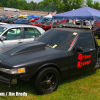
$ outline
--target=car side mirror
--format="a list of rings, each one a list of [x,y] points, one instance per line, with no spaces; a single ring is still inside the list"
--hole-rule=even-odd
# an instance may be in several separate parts
[[[1,41],[6,40],[6,37],[5,36],[1,36],[0,40],[1,38]]]
[[[75,53],[76,52],[83,52],[83,48],[81,47],[76,47]]]

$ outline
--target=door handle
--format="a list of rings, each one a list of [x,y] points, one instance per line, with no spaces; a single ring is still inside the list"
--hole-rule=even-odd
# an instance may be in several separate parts
[[[20,43],[24,43],[22,42],[17,42]]]
[[[90,49],[90,51],[93,51],[93,49]]]

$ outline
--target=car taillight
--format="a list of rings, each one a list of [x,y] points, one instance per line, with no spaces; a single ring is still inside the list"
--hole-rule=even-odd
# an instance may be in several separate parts
[[[6,22],[6,20],[3,21]]]
[[[15,24],[15,22],[12,23]]]
[[[94,29],[94,32],[96,32],[96,29]]]

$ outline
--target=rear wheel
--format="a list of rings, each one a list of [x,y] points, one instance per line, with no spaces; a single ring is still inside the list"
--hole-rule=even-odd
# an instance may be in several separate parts
[[[47,68],[46,68],[40,71],[37,75],[35,82],[35,88],[37,93],[40,94],[47,94],[52,92],[57,89],[57,88],[59,84],[60,77],[59,73],[55,68],[49,67]]]

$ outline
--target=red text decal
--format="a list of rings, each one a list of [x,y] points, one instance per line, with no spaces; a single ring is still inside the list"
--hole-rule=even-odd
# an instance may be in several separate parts
[[[83,66],[89,65],[91,62],[91,60],[83,62],[80,62],[84,59],[92,58],[91,57],[91,55],[85,55],[87,54],[83,55],[82,54],[82,53],[78,55],[78,60],[80,60],[77,64],[77,68],[81,68]]]

